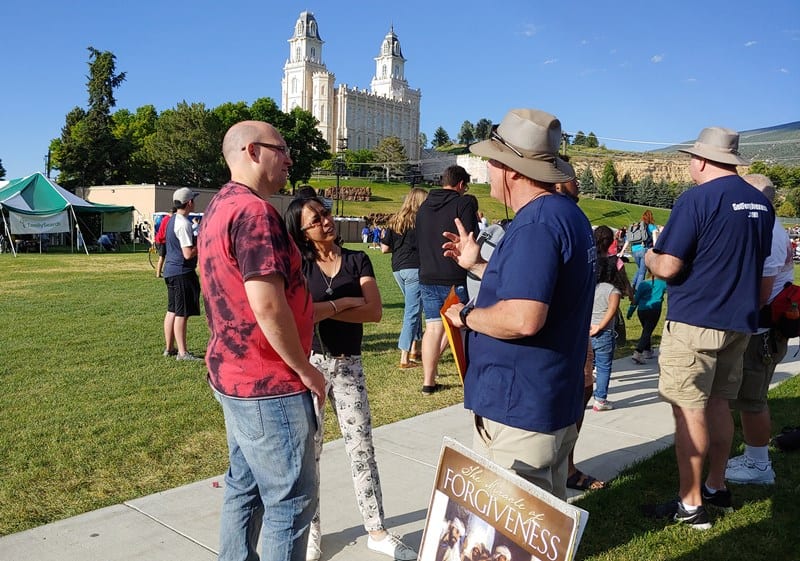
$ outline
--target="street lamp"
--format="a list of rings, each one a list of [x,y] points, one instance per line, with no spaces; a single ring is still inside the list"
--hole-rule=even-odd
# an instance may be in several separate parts
[[[347,150],[347,138],[341,137],[337,139],[337,156],[334,162],[334,167],[337,179],[336,184],[336,214],[341,215],[344,211],[344,203],[342,199],[341,203],[341,212],[340,209],[340,202],[341,198],[340,193],[340,177],[346,169],[346,165],[343,159],[342,153]]]
[[[346,167],[345,163],[341,156],[337,156],[336,160],[334,162],[334,166],[336,177],[336,214],[341,216],[344,210],[343,200],[341,200],[340,183],[340,177],[344,171]],[[340,200],[341,202],[341,212],[340,209]]]

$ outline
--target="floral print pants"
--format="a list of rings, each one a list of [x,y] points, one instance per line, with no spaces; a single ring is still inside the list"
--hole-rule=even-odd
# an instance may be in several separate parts
[[[332,357],[313,352],[309,362],[324,374],[328,399],[337,418],[351,466],[351,472],[356,498],[365,528],[369,532],[385,529],[381,487],[372,438],[371,416],[364,375],[360,356]],[[324,426],[324,409],[321,409],[318,421],[318,430],[315,436],[317,472],[319,473],[319,460],[322,450]],[[319,509],[314,517],[312,524],[319,528]]]

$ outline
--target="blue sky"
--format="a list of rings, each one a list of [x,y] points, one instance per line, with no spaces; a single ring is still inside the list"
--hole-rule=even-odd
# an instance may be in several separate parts
[[[558,115],[565,131],[594,132],[607,147],[642,150],[660,147],[654,144],[633,144],[622,140],[674,143],[695,138],[701,128],[712,125],[748,130],[800,120],[800,3],[796,0],[766,0],[748,3],[713,0],[544,2],[532,0],[497,0],[490,2],[419,1],[267,2],[234,3],[202,0],[186,1],[5,0],[0,6],[0,157],[10,179],[41,170],[50,139],[59,136],[67,111],[87,103],[88,46],[113,52],[127,79],[117,91],[117,109],[153,104],[160,112],[184,100],[213,107],[227,101],[251,102],[262,96],[280,101],[280,82],[293,26],[301,10],[314,12],[324,44],[322,58],[339,83],[368,88],[382,38],[393,24],[406,58],[406,77],[411,87],[422,90],[421,128],[430,140],[439,125],[455,138],[465,118],[473,122],[484,117],[497,123],[509,108],[535,107]]]

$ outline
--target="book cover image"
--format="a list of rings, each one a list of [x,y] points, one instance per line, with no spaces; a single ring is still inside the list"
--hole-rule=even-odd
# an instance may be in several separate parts
[[[565,561],[573,559],[588,518],[588,512],[558,499],[515,474],[474,453],[454,440],[445,437],[420,549],[420,561]]]

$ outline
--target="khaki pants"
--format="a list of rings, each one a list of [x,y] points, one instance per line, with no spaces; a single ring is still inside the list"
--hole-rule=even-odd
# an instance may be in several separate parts
[[[575,424],[551,433],[543,433],[530,431],[504,425],[483,417],[475,416],[475,428],[472,449],[503,467],[515,472],[520,476],[562,500],[566,500],[566,483],[568,472],[568,457],[576,442],[578,434]]]

